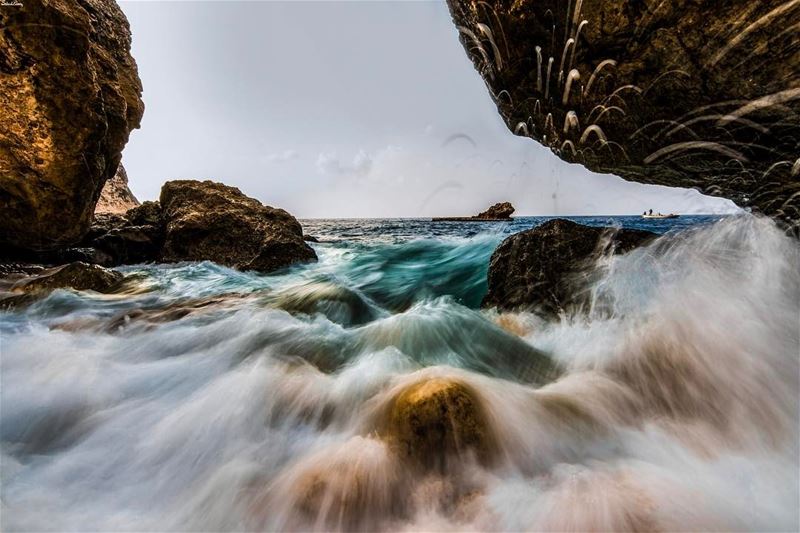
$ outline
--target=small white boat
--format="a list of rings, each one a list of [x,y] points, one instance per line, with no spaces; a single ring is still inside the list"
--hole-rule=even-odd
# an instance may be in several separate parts
[[[660,214],[642,214],[641,217],[647,219],[668,219],[677,218],[681,215],[671,213],[669,214],[662,214],[658,213]]]

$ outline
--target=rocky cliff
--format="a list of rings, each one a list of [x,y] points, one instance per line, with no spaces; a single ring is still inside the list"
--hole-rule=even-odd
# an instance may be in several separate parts
[[[25,0],[18,5],[4,5],[0,10],[0,204],[3,216],[0,222],[0,243],[33,250],[53,249],[77,242],[89,228],[96,203],[105,182],[115,174],[131,129],[138,127],[143,113],[142,90],[134,59],[130,56],[131,36],[128,23],[115,0]]]
[[[114,176],[105,183],[95,208],[95,213],[105,213],[124,214],[131,209],[141,204],[130,190],[128,186],[128,178],[124,166],[120,164]]]
[[[547,146],[562,159],[638,182],[699,189],[702,193],[730,198],[742,207],[751,207],[797,229],[800,221],[800,46],[797,36],[800,19],[800,2],[792,0],[723,0],[718,2],[627,0],[447,0],[462,43],[488,87],[504,120],[514,133],[532,138]]]

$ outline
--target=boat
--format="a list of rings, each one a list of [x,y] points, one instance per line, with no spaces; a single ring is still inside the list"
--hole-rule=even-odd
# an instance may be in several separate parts
[[[668,214],[662,214],[658,213],[660,214],[642,214],[641,217],[647,219],[667,219],[678,218],[680,215],[672,213]]]

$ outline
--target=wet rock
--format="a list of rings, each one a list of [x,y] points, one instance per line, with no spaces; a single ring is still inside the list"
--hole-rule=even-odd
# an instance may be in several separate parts
[[[210,181],[179,180],[167,182],[162,188],[160,199],[165,226],[165,239],[160,258],[166,262],[208,260],[237,269],[269,272],[301,262],[315,261],[317,257],[313,249],[304,242],[302,229],[298,221],[284,210],[265,206],[258,201],[243,194],[238,189]]]
[[[303,239],[307,242],[319,243],[320,242],[318,238],[318,237],[311,235],[304,235]]]
[[[658,3],[623,0],[490,0],[486,2],[447,0],[463,46],[486,83],[510,131],[537,140],[566,161],[581,163],[593,171],[617,174],[630,181],[696,189],[710,195],[726,197],[743,207],[751,207],[797,228],[800,217],[800,166],[798,162],[800,131],[800,59],[796,28],[800,17],[800,3],[778,0],[726,2],[724,9],[714,3],[679,0]]]
[[[70,288],[81,291],[90,290],[103,293],[111,292],[121,282],[124,277],[121,273],[98,266],[81,262],[76,262],[46,270],[33,276],[19,281],[12,286],[11,291],[16,292],[33,292],[51,290],[59,288]]]
[[[401,456],[427,468],[445,469],[449,458],[472,454],[483,463],[490,461],[498,449],[492,430],[478,396],[470,387],[455,379],[435,377],[414,384],[401,391],[392,401],[389,407],[388,422],[383,431],[384,435],[395,447]]]
[[[127,174],[122,164],[120,164],[114,176],[105,183],[98,201],[95,208],[95,214],[102,213],[108,213],[123,214],[132,208],[136,207],[140,204],[128,187],[128,179]]]
[[[476,218],[483,219],[509,219],[515,210],[511,203],[507,202],[500,203],[496,203],[485,211],[478,214]]]
[[[114,0],[67,0],[59,1],[27,0],[18,6],[3,6],[0,10],[0,206],[0,243],[30,250],[50,250],[71,245],[79,241],[89,228],[96,203],[105,182],[114,176],[130,131],[138,127],[144,110],[140,97],[142,89],[134,60],[130,54],[131,36],[127,20]]]
[[[652,232],[624,229],[618,230],[585,226],[565,219],[554,219],[534,228],[513,235],[505,239],[492,255],[488,275],[488,292],[482,303],[482,307],[495,307],[505,310],[530,309],[547,316],[554,316],[561,310],[585,303],[586,294],[582,290],[583,273],[599,256],[610,252],[623,253],[643,244],[656,237]]]

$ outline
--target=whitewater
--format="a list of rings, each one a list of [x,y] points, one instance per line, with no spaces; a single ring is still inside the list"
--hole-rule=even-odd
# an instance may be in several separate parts
[[[0,525],[3,531],[272,531],[276,530],[797,531],[800,527],[800,245],[765,218],[748,215],[645,222],[636,217],[576,219],[581,223],[644,228],[664,234],[652,243],[623,255],[599,258],[591,273],[591,305],[546,321],[532,313],[480,310],[491,253],[504,237],[545,220],[522,217],[509,224],[453,224],[416,220],[304,220],[304,232],[318,237],[319,262],[268,275],[238,272],[208,262],[121,267],[130,277],[115,295],[58,289],[36,302],[0,311]],[[453,395],[454,430],[436,446],[435,436],[406,434],[404,403],[442,389]],[[414,451],[408,442],[432,447]]]

